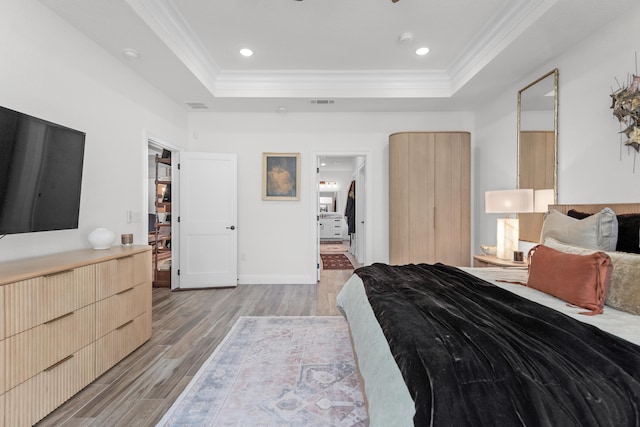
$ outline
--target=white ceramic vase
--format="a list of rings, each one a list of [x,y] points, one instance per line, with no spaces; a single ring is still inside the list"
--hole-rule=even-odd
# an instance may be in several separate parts
[[[88,236],[88,240],[93,249],[98,250],[109,249],[111,246],[115,238],[115,234],[110,230],[106,228],[99,227],[90,232]]]

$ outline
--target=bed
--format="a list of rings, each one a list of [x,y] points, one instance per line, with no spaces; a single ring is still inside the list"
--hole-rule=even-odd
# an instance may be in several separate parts
[[[368,409],[371,426],[474,425],[523,425],[640,426],[640,313],[633,307],[627,311],[628,295],[623,305],[605,306],[602,314],[586,316],[584,309],[527,286],[527,270],[495,268],[457,268],[439,264],[399,266],[376,264],[356,270],[337,297],[338,307],[348,321]],[[555,205],[550,207],[562,213],[597,214],[603,205]],[[607,204],[619,218],[640,212],[640,204]],[[640,255],[620,254],[623,258],[640,272]],[[640,287],[634,279],[635,294],[640,301]],[[620,265],[621,270],[628,278],[628,265]],[[618,251],[611,251],[612,259],[617,259]],[[620,233],[629,233],[621,226]]]

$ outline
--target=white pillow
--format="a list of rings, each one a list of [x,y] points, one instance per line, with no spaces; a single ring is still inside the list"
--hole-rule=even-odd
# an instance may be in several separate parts
[[[541,231],[540,242],[544,242],[546,238],[551,237],[563,243],[576,246],[595,249],[603,251],[615,251],[618,237],[618,222],[615,214],[610,208],[606,208],[599,212],[581,220],[573,218],[563,214],[556,210],[551,210],[546,213]]]
[[[605,301],[605,304],[611,307],[634,314],[640,315],[640,255],[623,252],[610,252],[604,251],[611,259],[613,267],[611,278],[609,291]],[[562,252],[576,254],[584,255],[593,253],[598,251],[590,248],[583,248],[564,244],[552,238],[546,238],[543,244],[551,248]]]

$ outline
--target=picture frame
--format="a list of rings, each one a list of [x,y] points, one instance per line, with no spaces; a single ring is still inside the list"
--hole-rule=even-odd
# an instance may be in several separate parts
[[[296,201],[300,199],[300,153],[279,153],[263,152],[262,181],[262,200],[281,201]]]

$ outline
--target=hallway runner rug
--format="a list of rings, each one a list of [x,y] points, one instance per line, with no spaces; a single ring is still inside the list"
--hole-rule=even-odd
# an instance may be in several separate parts
[[[320,251],[321,253],[328,252],[347,252],[349,248],[342,243],[327,243],[321,242],[320,245]]]
[[[354,269],[354,267],[346,255],[342,254],[324,254],[320,253],[323,269],[328,270],[341,270]]]
[[[346,321],[340,316],[314,317],[293,317],[240,317],[229,333],[203,365],[157,426],[287,426],[291,427],[368,426],[368,420],[361,391]]]

